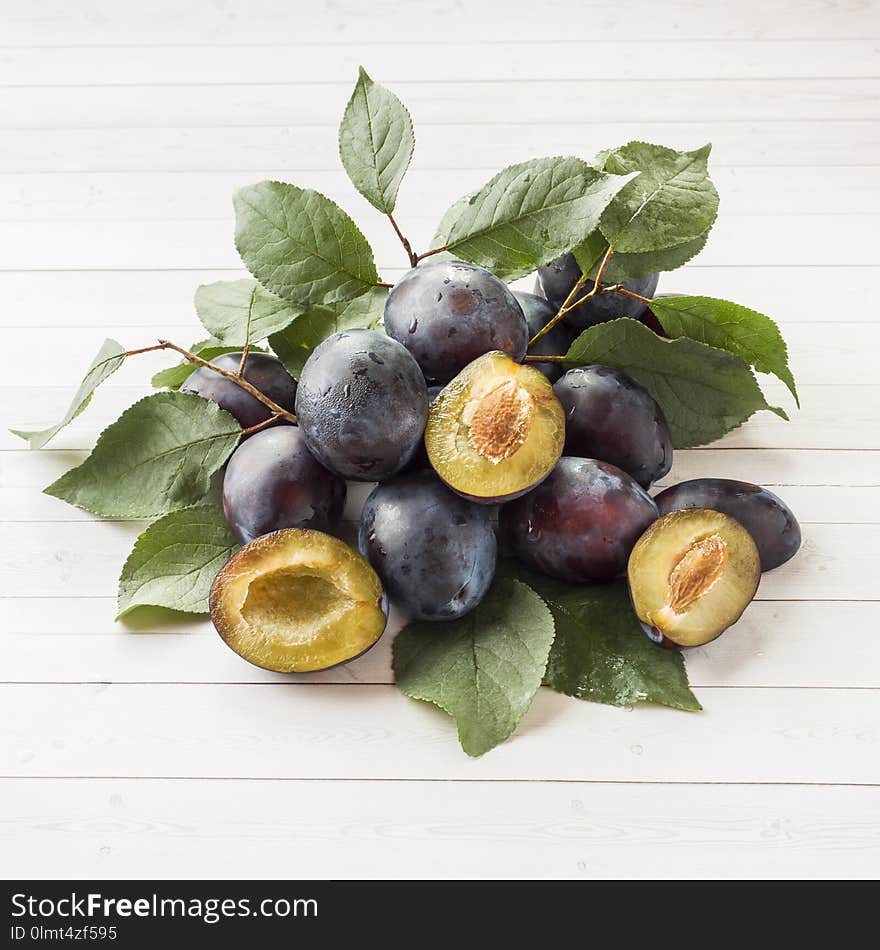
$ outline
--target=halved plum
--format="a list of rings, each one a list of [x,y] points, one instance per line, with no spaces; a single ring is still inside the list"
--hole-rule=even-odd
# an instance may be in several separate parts
[[[517,363],[503,351],[493,351],[474,360],[440,392],[430,409],[425,434],[425,443],[430,463],[444,482],[458,494],[477,502],[491,504],[512,500],[539,484],[552,470],[561,455],[565,437],[564,411],[548,379],[535,369]]]
[[[340,540],[314,530],[290,528],[262,536],[240,549],[218,573],[210,593],[210,616],[220,636],[236,653],[255,666],[278,672],[305,672],[322,670],[357,657],[376,643],[385,629],[388,605],[378,576],[365,558]]]
[[[759,552],[752,537],[740,523],[724,513],[708,509],[693,508],[671,512],[655,521],[635,544],[628,562],[628,582],[634,609],[650,639],[668,646],[690,647],[703,645],[715,639],[738,620],[756,593],[761,573]]]

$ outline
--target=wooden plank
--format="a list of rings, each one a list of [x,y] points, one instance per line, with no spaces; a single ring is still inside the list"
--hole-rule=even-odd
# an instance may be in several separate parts
[[[634,139],[659,142],[673,147],[693,148],[708,140],[714,143],[713,166],[816,166],[853,167],[875,164],[880,146],[880,123],[875,119],[834,121],[832,135],[823,123],[793,120],[769,122],[706,120],[696,124],[682,120],[620,119],[604,113],[602,117],[541,124],[515,118],[503,124],[464,125],[453,116],[448,125],[433,125],[421,119],[418,123],[418,151],[414,166],[422,170],[454,170],[465,161],[469,169],[482,169],[491,175],[509,163],[547,154],[550,142],[557,154],[591,154],[602,148]],[[58,129],[17,129],[14,136],[6,136],[0,159],[0,173],[123,171],[121,172],[283,170],[282,177],[338,168],[336,116],[328,113],[324,125],[295,124],[295,128],[276,117],[278,124],[205,127],[197,129],[181,127]]]
[[[115,605],[112,597],[0,598],[0,639],[5,663],[1,681],[20,683],[103,683],[108,682],[163,683],[280,683],[298,679],[311,684],[391,683],[391,644],[404,619],[396,613],[379,643],[360,659],[325,672],[298,676],[274,674],[251,666],[224,647],[207,618],[170,616],[159,611],[143,611],[121,624],[114,623]],[[692,687],[823,687],[880,688],[880,639],[875,635],[880,619],[880,603],[755,601],[735,627],[707,647],[688,651],[685,658]],[[834,631],[845,631],[845,649],[836,641]]]
[[[3,782],[4,812],[0,835],[7,862],[14,855],[16,878],[162,879],[173,866],[176,876],[195,879],[344,878],[411,878],[665,879],[688,878],[873,878],[880,855],[876,826],[877,788],[770,786],[744,787],[482,782],[473,783],[124,781],[112,780],[15,780]]]
[[[600,96],[604,114],[622,122],[686,121],[699,124],[702,139],[704,123],[733,122],[833,122],[876,119],[876,103],[880,80],[817,78],[712,82],[712,96],[707,96],[702,83],[683,80],[638,80],[610,84],[606,78],[537,84],[510,77],[504,83],[479,81],[462,83],[444,78],[395,83],[395,92],[406,102],[417,128],[424,123],[486,124],[486,116],[492,116],[491,124],[589,122]],[[98,86],[22,87],[2,102],[0,129],[16,129],[138,127],[181,127],[190,129],[227,126],[306,125],[338,122],[350,95],[353,78],[332,83],[248,84],[169,86],[138,86],[136,96],[126,87]]]
[[[500,62],[517,62],[517,80],[544,83],[581,79],[692,79],[696,80],[806,78],[870,78],[877,75],[876,43],[873,39],[826,39],[755,43],[738,40],[654,40],[652,56],[645,56],[645,41],[630,36],[595,39],[555,37],[546,41],[518,40],[493,43],[488,56],[486,38],[468,42],[466,37],[452,37],[446,42],[370,43],[369,59],[377,79],[388,85],[446,75],[450,63],[456,63],[455,81],[498,81]],[[333,82],[347,76],[355,77],[366,50],[358,44],[334,45],[329,55],[326,43],[299,42],[295,34],[276,44],[240,44],[123,46],[91,46],[86,56],[81,47],[42,47],[36,56],[32,48],[4,47],[0,52],[0,84],[8,88],[55,85],[154,85],[225,84],[239,82],[245,76],[249,83]]]
[[[191,328],[186,342],[197,337],[199,329],[191,299],[198,284],[248,276],[242,268],[231,271],[108,271],[0,272],[0,326],[9,328],[74,327],[89,329],[82,337],[96,336],[110,328],[132,345],[152,332],[156,324]],[[880,280],[880,266],[866,267],[737,266],[703,266],[700,259],[673,273],[661,275],[660,292],[700,293],[736,300],[772,316],[789,334],[794,323],[813,322],[841,325],[876,322],[871,308],[866,305],[866,292]],[[398,267],[384,271],[392,280],[400,276],[404,269],[398,255]],[[851,330],[840,328],[828,342],[845,341]],[[532,288],[533,277],[517,283],[524,289]],[[126,328],[143,331],[136,335]]]
[[[91,227],[97,222],[136,220],[165,221],[171,228],[184,219],[227,221],[232,193],[241,186],[266,178],[290,179],[321,191],[359,217],[375,217],[355,194],[341,165],[327,170],[288,174],[285,169],[269,168],[231,172],[144,172],[137,175],[115,172],[8,173],[0,176],[0,221],[56,223],[63,220]],[[723,199],[722,219],[754,214],[788,216],[880,214],[880,186],[876,166],[858,166],[832,177],[824,166],[758,167],[716,166],[711,162],[712,177]],[[450,204],[460,196],[480,188],[491,176],[486,170],[470,168],[426,170],[416,165],[409,171],[398,201],[397,219],[402,226],[424,228],[438,222]]]
[[[803,409],[799,412],[793,408],[790,397],[782,385],[768,382],[762,384],[771,404],[787,407],[795,422],[787,422],[766,411],[758,412],[744,425],[713,444],[715,448],[741,448],[871,450],[880,449],[880,388],[875,385],[849,385],[830,382],[826,385],[804,384],[799,387]],[[69,387],[0,387],[0,416],[16,428],[26,429],[44,427],[62,416],[71,398]],[[51,445],[56,449],[89,449],[101,431],[118,417],[122,409],[148,393],[145,387],[114,387],[109,385],[99,390],[88,410],[58,435]],[[4,429],[0,434],[0,450],[21,450],[22,441]]]
[[[459,749],[452,721],[435,707],[408,699],[391,686],[227,685],[101,685],[3,685],[0,689],[0,755],[9,776],[56,776],[368,778],[528,778],[606,781],[880,783],[880,707],[876,690],[795,689],[703,689],[697,692],[706,710],[698,715],[654,706],[628,710],[585,703],[541,689],[513,740],[474,761]]]
[[[185,346],[195,338],[207,336],[207,332],[190,316],[184,324],[171,325],[162,320],[157,310],[157,318],[149,328],[121,333],[119,326],[110,324],[85,330],[78,328],[15,328],[14,333],[17,347],[26,352],[40,352],[40,361],[10,361],[4,372],[2,386],[77,386],[104,338],[124,336],[124,345],[135,347],[150,344],[158,338],[169,339]],[[864,358],[865,353],[880,350],[880,326],[876,323],[854,323],[843,333],[835,322],[793,323],[788,325],[780,320],[789,351],[791,367],[799,384],[822,385],[827,381],[838,380],[853,385],[870,385],[876,382],[876,371]],[[171,351],[142,354],[126,362],[111,379],[114,386],[143,385],[158,370],[179,362],[179,357]]]
[[[2,270],[57,269],[236,269],[242,264],[233,242],[234,220],[230,205],[225,218],[216,220],[193,219],[173,221],[154,220],[79,222],[0,222],[0,246],[6,247]],[[774,215],[753,213],[719,219],[700,258],[701,265],[790,265],[821,267],[832,265],[876,265],[873,243],[880,217],[873,214],[836,215],[832,214]],[[378,214],[360,213],[357,220],[370,240],[379,271],[400,267],[404,259],[397,238]],[[437,218],[412,218],[409,229],[410,237],[420,247],[429,248]],[[828,241],[827,236],[837,233],[844,222],[850,243]],[[773,234],[772,242],[755,241],[755,234]]]
[[[223,43],[271,43],[295,37],[301,42],[315,42],[332,50],[337,44],[359,44],[368,52],[372,43],[392,40],[400,44],[432,38],[439,43],[456,34],[484,38],[487,45],[511,39],[560,42],[600,30],[609,37],[630,36],[637,22],[639,35],[652,44],[668,39],[730,38],[759,43],[767,40],[877,38],[876,16],[872,5],[855,0],[836,0],[831,7],[822,0],[779,0],[771,4],[757,0],[739,0],[734,17],[727,7],[674,0],[659,7],[648,0],[633,0],[624,5],[608,0],[594,0],[588,5],[570,0],[554,0],[543,16],[512,15],[509,1],[488,0],[470,9],[453,11],[425,0],[414,0],[407,5],[407,16],[400,16],[400,6],[386,0],[368,6],[321,4],[310,9],[308,17],[296,6],[279,5],[271,0],[234,0],[220,5],[204,0],[181,5],[173,0],[155,0],[147,6],[127,0],[82,0],[73,6],[60,0],[34,0],[26,5],[4,12],[4,44],[9,46],[134,45],[175,42],[204,44]]]
[[[143,525],[139,522],[46,522],[28,523],[10,522],[3,525],[4,543],[0,550],[0,596],[104,596],[114,594],[120,569]],[[798,557],[777,570],[764,575],[759,592],[760,599],[788,599],[877,600],[878,552],[880,548],[880,524],[803,524],[804,542]]]
[[[878,479],[879,452],[852,452],[843,466],[836,452],[810,451],[696,449],[676,451],[673,470],[655,486],[655,491],[689,478],[706,477],[730,477],[762,484],[781,494],[803,522],[813,523],[877,523],[880,519],[880,485]],[[85,459],[86,452],[48,451],[0,452],[0,522],[62,522],[95,521],[95,516],[42,493],[42,488]],[[371,485],[351,482],[349,488],[346,516],[355,520]]]

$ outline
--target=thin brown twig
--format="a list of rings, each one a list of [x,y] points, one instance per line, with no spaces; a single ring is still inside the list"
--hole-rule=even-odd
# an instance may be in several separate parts
[[[375,282],[374,286],[385,288],[393,288],[394,284],[386,282],[380,282]]]
[[[545,355],[529,354],[524,357],[524,363],[564,362],[566,359],[566,355]]]
[[[449,246],[444,245],[439,247],[429,250],[420,254],[416,255],[416,261],[417,263],[431,256],[447,251]]]
[[[387,216],[392,226],[409,258],[410,266],[414,268],[418,262],[418,257],[414,252],[408,239],[403,234],[396,222],[392,214],[388,212]]]
[[[242,430],[242,436],[247,436],[266,428],[276,423],[281,417],[278,413],[274,413],[269,417],[261,422]]]
[[[237,374],[226,370],[196,355],[169,341],[160,340],[158,345],[152,349],[172,349],[189,361],[205,367],[228,379],[249,393],[280,417],[294,424],[298,422],[295,414],[288,411],[265,395],[245,379]]]
[[[607,267],[614,250],[614,243],[611,242],[599,266],[592,288],[588,292],[578,299],[574,299],[582,288],[588,279],[587,273],[583,273],[571,290],[557,313],[544,327],[535,334],[528,344],[530,348],[549,332],[570,312],[601,292],[601,279]]]
[[[601,289],[599,293],[607,293],[616,292],[640,301],[648,305],[654,302],[653,298],[649,298],[638,294],[625,288],[623,284],[614,284]]]
[[[128,357],[156,351],[163,350],[167,348],[165,345],[160,343],[149,346],[127,351],[123,355]]]
[[[250,343],[246,342],[243,349],[237,373],[239,377],[243,376],[250,350]]]

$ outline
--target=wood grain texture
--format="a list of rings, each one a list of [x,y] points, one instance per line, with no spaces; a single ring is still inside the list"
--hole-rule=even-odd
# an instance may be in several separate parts
[[[877,788],[780,786],[643,785],[533,782],[289,782],[24,779],[2,782],[5,818],[0,824],[0,870],[14,863],[17,875],[40,878],[49,863],[58,877],[164,878],[173,866],[198,879],[251,878],[484,878],[645,878],[779,877],[787,878],[874,877],[880,852],[875,814],[878,803]]]
[[[880,392],[872,358],[880,343],[870,294],[878,279],[880,28],[876,4],[862,0],[742,0],[727,6],[687,0],[548,0],[539,13],[520,0],[491,0],[454,8],[428,0],[347,4],[316,0],[308,13],[273,0],[34,1],[0,9],[0,322],[8,347],[0,387],[0,652],[0,870],[6,876],[163,877],[172,865],[181,877],[871,877],[878,867],[880,623]],[[388,227],[352,190],[337,164],[337,122],[359,63],[400,94],[413,113],[418,144],[397,214],[417,246],[427,242],[444,208],[511,162],[549,153],[583,155],[637,137],[686,148],[713,141],[712,172],[722,197],[719,225],[699,260],[662,280],[661,290],[726,297],[768,313],[783,327],[802,396],[799,413],[780,384],[761,378],[769,399],[793,411],[790,424],[763,412],[713,446],[678,453],[666,484],[705,474],[765,483],[789,502],[803,522],[805,545],[796,560],[763,577],[757,600],[732,632],[686,658],[704,714],[601,707],[542,691],[514,739],[478,761],[462,755],[447,717],[398,694],[391,683],[390,644],[403,619],[396,612],[378,646],[354,663],[307,678],[286,678],[251,668],[223,646],[205,618],[141,613],[125,626],[112,622],[119,568],[143,522],[101,522],[38,491],[84,455],[121,407],[146,393],[147,374],[171,361],[163,355],[125,366],[45,453],[30,453],[6,428],[44,425],[58,418],[104,335],[135,347],[165,333],[185,344],[202,336],[191,302],[197,284],[244,275],[232,244],[231,190],[267,176],[317,188],[342,204],[363,226],[386,280],[398,279],[406,263]],[[346,517],[355,520],[369,486],[350,493]]]

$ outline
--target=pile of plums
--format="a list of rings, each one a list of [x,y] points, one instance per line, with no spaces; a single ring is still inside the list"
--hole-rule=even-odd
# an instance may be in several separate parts
[[[801,543],[799,525],[785,503],[762,487],[725,479],[696,479],[669,488],[652,498],[647,490],[670,471],[674,451],[661,407],[641,385],[612,367],[593,364],[568,370],[533,357],[564,354],[576,334],[597,323],[627,315],[663,331],[638,300],[611,292],[584,302],[537,343],[524,363],[529,340],[551,320],[582,274],[571,255],[540,270],[535,294],[517,293],[482,267],[438,258],[412,269],[390,290],[383,330],[351,330],[333,334],[312,351],[296,384],[274,356],[254,353],[246,361],[245,378],[298,418],[298,425],[276,424],[246,437],[229,460],[223,483],[223,505],[230,528],[242,547],[219,573],[211,594],[212,619],[226,642],[252,663],[282,672],[321,669],[352,658],[374,644],[385,628],[389,599],[413,617],[434,622],[459,618],[479,605],[493,580],[499,545],[530,568],[573,583],[606,582],[626,574],[635,611],[649,636],[665,645],[692,646],[708,642],[734,623],[754,596],[761,574],[791,559]],[[248,428],[270,419],[269,409],[233,382],[204,367],[191,376],[184,389],[215,401]],[[348,480],[378,482],[362,509],[358,552],[333,536],[340,526]],[[626,285],[644,297],[655,293],[657,275]],[[217,359],[237,369],[240,353]]]

